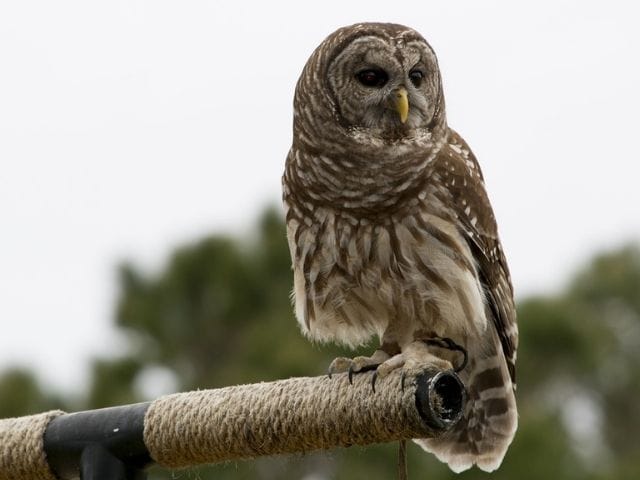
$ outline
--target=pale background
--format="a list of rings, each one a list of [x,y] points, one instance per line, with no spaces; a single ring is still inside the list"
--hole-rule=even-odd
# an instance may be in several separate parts
[[[310,52],[336,27],[360,21],[392,21],[413,26],[431,42],[441,61],[450,124],[469,142],[482,164],[519,297],[560,287],[574,267],[596,250],[640,238],[640,156],[637,145],[640,105],[640,4],[632,1],[535,1],[526,6],[512,1],[312,2],[114,1],[32,1],[0,2],[0,370],[11,365],[34,366],[47,385],[77,391],[86,377],[89,357],[116,354],[123,346],[111,323],[117,288],[114,266],[128,258],[151,271],[160,269],[172,248],[211,233],[229,231],[248,236],[251,224],[265,204],[278,204],[282,166],[291,138],[292,93],[298,76]]]

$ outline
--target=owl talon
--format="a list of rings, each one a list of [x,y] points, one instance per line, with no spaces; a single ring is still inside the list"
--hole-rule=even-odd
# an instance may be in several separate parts
[[[328,368],[327,374],[330,379],[332,378],[333,374],[338,373],[346,373],[351,366],[353,362],[350,358],[343,357],[339,357],[334,359],[331,363]]]
[[[428,345],[435,346],[437,347],[459,352],[463,354],[462,362],[456,367],[454,367],[454,372],[457,373],[461,372],[466,366],[468,362],[468,354],[466,349],[460,345],[456,343],[451,339],[447,337],[436,337],[423,341]]]
[[[350,385],[353,385],[353,379],[354,369],[353,365],[351,365],[348,370],[348,378]]]
[[[334,359],[329,366],[327,374],[330,379],[334,373],[348,373],[349,384],[353,384],[353,378],[354,374],[366,372],[376,369],[389,358],[388,354],[381,350],[377,350],[369,357],[363,356],[359,356],[352,359],[345,357],[339,357]]]
[[[353,375],[359,373],[364,373],[372,370],[376,370],[380,364],[376,363],[371,363],[363,365],[358,365],[357,359],[355,359],[351,365],[348,370],[348,376],[350,384],[354,384],[352,382]],[[361,356],[357,358],[362,358]]]
[[[378,377],[378,375],[377,371],[378,370],[374,371],[371,380],[371,385],[373,393],[375,393],[376,392],[375,387],[376,381]]]

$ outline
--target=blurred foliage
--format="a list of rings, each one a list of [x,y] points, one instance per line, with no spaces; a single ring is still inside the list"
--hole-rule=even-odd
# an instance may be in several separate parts
[[[0,373],[0,418],[14,417],[19,416],[29,415],[48,410],[57,409],[67,410],[67,404],[57,397],[45,391],[38,381],[34,374],[28,370],[23,368],[14,367],[6,370]]]
[[[119,267],[120,292],[115,319],[130,344],[129,354],[117,359],[95,359],[92,378],[82,409],[142,401],[160,393],[157,380],[150,372],[162,372],[174,380],[171,388],[178,391],[323,373],[332,358],[340,354],[354,355],[337,347],[312,344],[301,335],[293,317],[290,296],[292,278],[283,222],[275,210],[266,211],[250,238],[242,240],[216,235],[176,250],[162,272],[154,274],[144,273],[131,263]],[[474,469],[458,476],[413,444],[409,449],[409,478],[582,479],[611,479],[640,478],[640,415],[635,404],[640,392],[640,247],[632,245],[594,257],[558,294],[527,298],[519,303],[520,345],[518,363],[519,430],[500,470],[490,475]],[[261,479],[296,478],[313,479],[396,478],[396,445],[379,445],[367,448],[351,448],[299,456],[269,458],[194,469],[185,473],[152,469],[151,479],[180,477],[208,479]],[[16,416],[65,405],[45,391],[29,371],[12,370],[0,375],[0,416]]]

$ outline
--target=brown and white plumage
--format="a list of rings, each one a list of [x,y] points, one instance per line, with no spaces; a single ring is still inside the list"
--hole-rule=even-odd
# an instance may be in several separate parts
[[[283,181],[288,237],[293,262],[295,311],[303,331],[311,338],[356,346],[377,335],[382,345],[374,357],[379,373],[428,359],[423,340],[434,337],[449,337],[469,351],[469,364],[460,374],[467,388],[468,402],[464,418],[442,438],[415,441],[459,472],[475,464],[488,472],[498,467],[516,430],[517,416],[514,394],[517,330],[511,282],[480,168],[465,141],[447,126],[441,80],[434,52],[415,30],[396,24],[364,24],[342,28],[328,37],[310,57],[299,80],[294,101],[294,141],[287,159]],[[453,353],[437,349],[438,358],[454,363]]]

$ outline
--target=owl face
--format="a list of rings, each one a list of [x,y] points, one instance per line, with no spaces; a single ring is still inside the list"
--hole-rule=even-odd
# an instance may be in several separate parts
[[[339,119],[346,127],[383,137],[407,136],[421,129],[428,129],[440,107],[442,98],[440,77],[436,57],[427,43],[415,32],[409,29],[387,32],[381,26],[381,35],[369,33],[350,39],[330,62],[326,70],[326,82]]]

